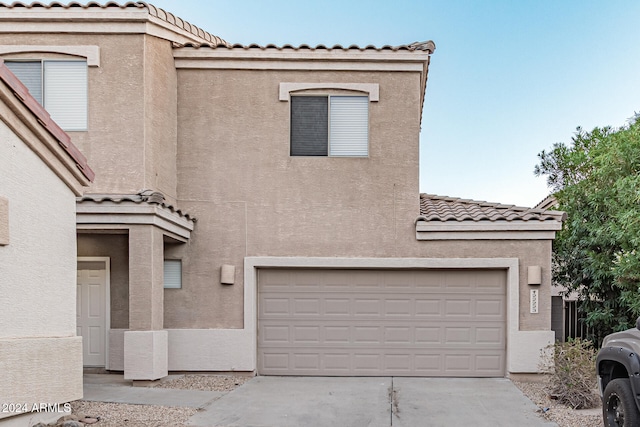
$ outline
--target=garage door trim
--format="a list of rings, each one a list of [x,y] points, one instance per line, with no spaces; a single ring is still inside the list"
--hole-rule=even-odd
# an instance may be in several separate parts
[[[540,353],[538,349],[534,355],[522,355],[522,350],[536,347],[542,350],[554,331],[519,331],[519,258],[358,258],[292,257],[246,257],[244,269],[244,328],[241,341],[236,343],[251,355],[253,367],[257,367],[257,268],[305,268],[380,269],[506,269],[507,280],[506,299],[507,344],[506,365],[507,374],[514,372],[535,372],[535,362]]]

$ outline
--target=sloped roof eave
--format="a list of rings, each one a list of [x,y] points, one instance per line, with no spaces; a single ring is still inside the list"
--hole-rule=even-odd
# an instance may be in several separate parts
[[[563,222],[566,218],[566,213],[558,211],[521,207],[510,205],[427,194],[421,194],[421,214],[415,219],[416,233],[418,240],[487,239],[503,239],[507,240],[520,239],[555,239],[555,232],[561,230]]]
[[[15,17],[8,13],[2,14],[0,18],[5,21],[30,19],[28,20],[54,20],[62,25],[66,22],[77,19],[91,23],[100,20],[119,22],[149,22],[172,32],[176,36],[169,39],[184,42],[188,40],[200,43],[211,43],[223,45],[228,44],[225,40],[202,29],[150,3],[142,1],[128,1],[122,4],[112,1],[102,4],[93,1],[85,3],[81,3],[76,1],[65,4],[56,1],[48,3],[42,2],[26,2],[16,1],[11,3],[7,2],[0,2],[0,9],[16,10],[19,15]]]

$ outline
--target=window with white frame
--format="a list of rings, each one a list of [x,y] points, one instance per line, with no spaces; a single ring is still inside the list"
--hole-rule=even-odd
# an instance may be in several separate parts
[[[338,96],[334,95],[320,96],[315,95],[309,96],[291,96],[290,151],[291,156],[368,157],[368,114],[369,98],[365,96]]]
[[[87,61],[41,60],[11,61],[6,60],[5,64],[21,81],[27,88],[32,96],[46,109],[54,121],[65,131],[82,131],[87,130]]]
[[[165,259],[164,262],[164,267],[163,271],[164,275],[164,289],[178,289],[182,288],[182,267],[181,260],[173,260]]]

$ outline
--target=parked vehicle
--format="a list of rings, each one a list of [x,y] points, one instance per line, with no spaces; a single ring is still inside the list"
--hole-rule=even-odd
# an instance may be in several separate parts
[[[602,400],[604,425],[608,427],[635,427],[640,426],[640,318],[638,318],[635,328],[611,334],[605,337],[596,361],[596,369],[600,394]]]

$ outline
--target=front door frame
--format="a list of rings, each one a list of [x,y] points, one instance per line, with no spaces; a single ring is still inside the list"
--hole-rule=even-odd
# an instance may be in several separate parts
[[[77,258],[77,262],[104,262],[105,268],[105,366],[105,370],[109,370],[109,344],[110,322],[110,257],[88,257],[82,256]]]

